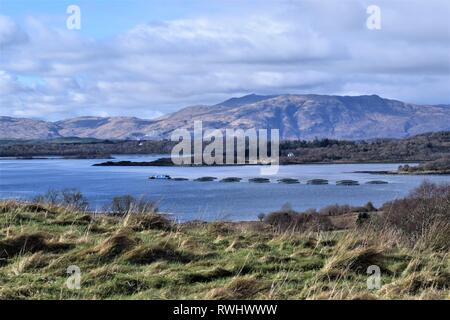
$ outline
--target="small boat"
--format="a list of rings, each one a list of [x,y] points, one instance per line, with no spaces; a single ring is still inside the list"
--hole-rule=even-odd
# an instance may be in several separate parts
[[[154,175],[150,177],[149,178],[149,179],[164,180],[168,180],[172,179],[170,175]]]

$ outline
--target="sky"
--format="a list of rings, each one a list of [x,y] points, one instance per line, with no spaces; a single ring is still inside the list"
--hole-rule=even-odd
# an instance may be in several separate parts
[[[79,116],[134,116],[142,118],[154,118],[191,105],[214,104],[233,97],[249,94],[303,94],[307,93],[349,95],[377,94],[384,97],[420,104],[450,104],[450,1],[446,0],[306,0],[177,0],[153,1],[145,0],[0,0],[0,115],[40,119],[53,121]],[[75,4],[80,10],[80,28],[68,29],[66,20],[72,18],[66,8]],[[371,4],[379,7],[379,28],[369,28],[366,22],[374,17],[366,11]]]

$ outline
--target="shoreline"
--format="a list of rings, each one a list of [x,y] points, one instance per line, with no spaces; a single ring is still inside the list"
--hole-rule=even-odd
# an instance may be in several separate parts
[[[170,158],[161,158],[151,161],[143,161],[141,162],[124,160],[120,161],[108,161],[94,164],[91,166],[103,166],[112,167],[116,166],[121,167],[191,167],[222,167],[245,166],[270,166],[274,164],[260,163],[254,164],[247,163],[239,164],[236,163],[232,164],[213,164],[209,165],[207,164],[174,164]],[[378,175],[450,175],[450,170],[424,171],[416,171],[406,172],[402,171],[372,170],[354,171],[350,173],[358,173]],[[344,164],[387,164],[410,163],[420,163],[420,161],[408,162],[384,162],[380,161],[378,162],[374,161],[366,162],[317,162],[299,163],[285,162],[281,161],[279,164],[275,164],[280,166],[301,165],[321,165]]]
[[[294,162],[280,163],[279,165],[283,166],[300,165],[320,165],[343,164],[381,164],[418,163],[427,161],[425,160],[414,160],[396,161],[392,160],[384,161],[383,160],[377,161],[338,161],[326,162],[322,161],[318,162],[300,162],[292,163]],[[69,157],[49,155],[48,156],[24,157],[20,157],[8,156],[0,157],[0,161],[9,160],[111,160],[115,159],[113,155],[113,158],[83,157],[73,156],[74,157],[67,156]],[[269,164],[234,164],[226,165],[228,164],[218,165],[208,165],[204,164],[200,165],[158,165],[152,164],[154,165],[141,165],[144,166],[157,166],[164,167],[162,166],[173,167],[204,167],[219,166],[217,167],[226,166],[246,166],[265,165]],[[112,166],[142,166],[140,165],[109,165]],[[146,155],[140,154],[128,154],[131,156],[144,156]],[[148,156],[153,156],[152,154],[148,154]],[[101,166],[96,164],[94,165]]]
[[[418,171],[412,172],[392,171],[355,171],[351,173],[360,173],[376,175],[450,175],[450,170],[439,170],[437,171]]]
[[[108,161],[100,163],[95,164],[92,166],[142,166],[165,167],[215,167],[238,166],[259,166],[270,165],[272,164],[262,163],[252,164],[248,163],[238,164],[237,163],[231,164],[210,164],[212,165],[204,164],[186,164],[178,165],[173,163],[170,158],[161,158],[151,161],[131,161],[127,160],[117,161]],[[380,161],[373,160],[375,161],[332,161],[328,162],[324,161],[316,162],[295,162],[281,161],[278,165],[282,166],[299,165],[319,165],[342,164],[388,164],[411,163],[418,163],[426,161],[424,160],[392,161],[390,160],[386,161],[378,160]]]

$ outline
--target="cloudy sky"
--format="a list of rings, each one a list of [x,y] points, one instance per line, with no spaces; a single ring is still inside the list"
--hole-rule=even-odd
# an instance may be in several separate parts
[[[53,0],[1,0],[0,5],[0,115],[56,120],[80,115],[156,117],[188,105],[217,103],[228,98],[247,94],[308,93],[350,95],[375,94],[408,102],[432,104],[450,103],[450,0],[400,0],[374,1],[352,0],[292,0],[288,1],[240,0],[166,0],[162,1],[120,0],[59,1]],[[78,5],[81,11],[81,30],[69,30],[66,25],[68,5]],[[381,11],[381,30],[367,29],[367,6],[377,4]]]

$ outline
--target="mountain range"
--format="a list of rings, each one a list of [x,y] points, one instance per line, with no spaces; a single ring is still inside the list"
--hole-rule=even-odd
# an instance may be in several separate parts
[[[279,129],[281,139],[302,139],[327,138],[355,140],[360,139],[387,138],[402,138],[426,132],[450,130],[450,105],[422,105],[407,103],[396,100],[386,99],[376,95],[350,96],[312,95],[294,95],[288,94],[264,96],[252,94],[246,96],[230,99],[215,105],[201,105],[188,107],[156,119],[149,120],[132,117],[96,117],[90,116],[73,118],[54,122],[4,116],[0,117],[0,139],[44,139],[64,137],[89,137],[101,139],[158,139],[169,138],[173,130],[180,128],[193,129],[194,120],[203,120],[203,129],[247,129],[251,128],[262,129]]]

